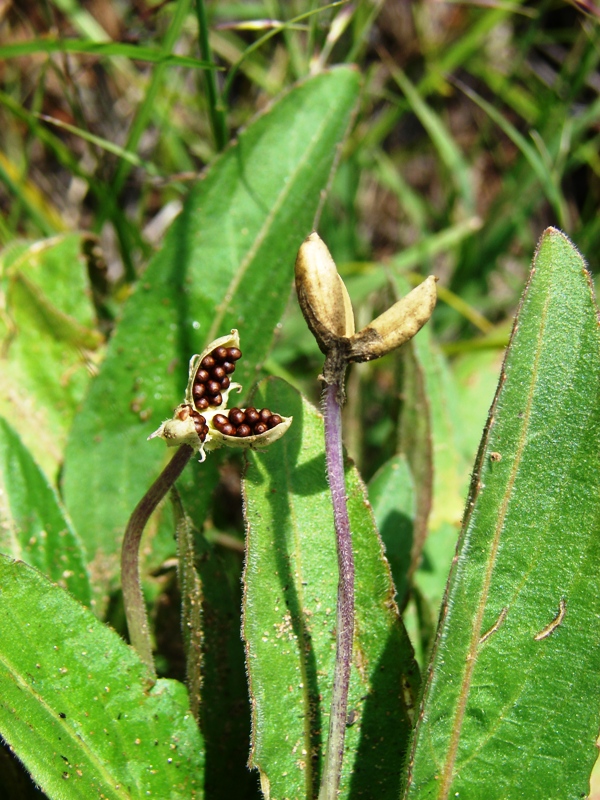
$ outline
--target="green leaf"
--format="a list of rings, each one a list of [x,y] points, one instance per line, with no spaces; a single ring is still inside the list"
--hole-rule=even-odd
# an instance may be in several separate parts
[[[253,404],[295,417],[289,432],[262,454],[249,453],[249,464],[244,483],[247,542],[243,633],[246,643],[253,712],[253,743],[251,764],[259,769],[265,796],[302,798],[316,796],[328,723],[335,650],[336,599],[338,578],[335,536],[330,492],[325,476],[323,417],[283,381],[273,380],[262,386]],[[398,796],[403,755],[410,727],[406,705],[417,678],[412,650],[393,599],[394,589],[362,481],[354,467],[347,466],[348,507],[356,565],[356,616],[353,664],[349,697],[349,723],[340,797],[359,796],[385,798]]]
[[[388,460],[371,479],[368,486],[369,498],[390,566],[397,594],[397,603],[403,608],[408,591],[408,577],[411,560],[411,552],[413,540],[413,529],[416,510],[416,502],[414,482],[405,456],[397,455]]]
[[[5,296],[6,310],[0,317],[0,339],[4,357],[0,377],[0,413],[11,421],[38,462],[50,476],[54,474],[61,459],[69,427],[89,381],[85,351],[98,348],[103,339],[95,329],[95,314],[90,298],[90,290],[83,249],[87,239],[79,234],[69,234],[33,243],[18,242],[4,250],[0,257],[0,289]]]
[[[14,430],[0,416],[0,552],[22,560],[39,569],[51,579],[70,591],[72,595],[83,603],[89,606],[91,599],[89,580],[86,569],[86,560],[82,545],[46,477],[38,467]]]
[[[46,53],[70,53],[91,54],[106,58],[113,57],[128,58],[138,61],[142,61],[164,65],[205,69],[217,69],[212,63],[194,58],[169,53],[154,47],[118,42],[102,42],[72,39],[57,39],[46,38],[31,40],[0,46],[0,58],[4,60],[31,54]]]
[[[587,796],[590,771],[595,760],[600,688],[597,677],[600,670],[600,594],[598,590],[600,499],[600,363],[600,346],[597,313],[584,261],[563,233],[549,228],[542,238],[514,328],[496,396],[478,454],[459,551],[451,576],[411,759],[409,798],[485,797],[490,800],[535,797],[562,800]]]
[[[183,398],[189,358],[217,337],[239,327],[244,355],[234,376],[239,383],[249,382],[270,348],[274,330],[284,310],[292,283],[294,257],[301,240],[309,233],[336,158],[337,149],[349,125],[361,81],[355,69],[340,68],[313,77],[290,91],[240,134],[236,142],[221,155],[191,193],[182,212],[167,235],[163,249],[152,261],[127,305],[99,375],[74,426],[69,443],[64,478],[65,500],[78,530],[90,552],[95,554],[92,576],[103,564],[112,571],[128,515],[162,466],[166,455],[156,441],[148,445],[144,440]]]
[[[2,556],[0,560],[0,733],[49,797],[64,800],[104,797],[110,800],[153,797],[187,800],[202,796],[202,742],[188,706],[185,688],[175,681],[160,680],[150,688],[145,669],[132,649],[87,610],[29,566]]]

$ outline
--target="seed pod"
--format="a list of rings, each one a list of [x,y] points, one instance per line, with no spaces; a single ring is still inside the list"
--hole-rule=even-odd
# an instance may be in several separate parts
[[[233,389],[241,390],[241,385],[230,382],[229,376],[235,369],[235,364],[242,355],[239,345],[238,330],[232,330],[230,335],[216,340],[209,345],[203,353],[193,356],[190,362],[188,383],[184,402],[175,409],[173,419],[165,421],[149,438],[163,438],[169,446],[189,445],[200,452],[200,461],[204,460],[206,452],[224,445],[246,448],[250,447],[257,448],[264,447],[280,438],[290,426],[292,419],[273,414],[267,409],[268,419],[261,423],[261,413],[252,407],[246,410],[237,408],[226,411],[229,394]],[[253,431],[253,427],[260,422],[260,427]],[[219,389],[216,394],[211,392]]]
[[[241,357],[238,331],[233,329],[230,335],[219,338],[210,343],[201,354],[193,356],[190,361],[188,385],[186,391],[185,402],[204,412],[209,407],[221,410],[227,406],[229,394],[234,389],[241,390],[240,385],[230,381],[229,376],[235,369],[235,365],[229,357],[229,351],[233,350],[237,358]],[[200,384],[204,386],[204,391],[199,389]],[[215,369],[219,371],[215,376]]]
[[[193,416],[189,404],[183,403],[175,409],[173,418],[162,423],[160,427],[148,437],[148,439],[159,438],[163,438],[168,446],[178,446],[184,444],[188,444],[196,450],[201,449],[206,438],[206,434],[199,434],[196,427],[196,421],[199,416]]]
[[[413,337],[430,318],[436,303],[436,277],[430,276],[407,295],[353,336],[350,341],[349,361],[369,361],[382,356],[397,348]]]
[[[273,414],[271,418],[275,417],[282,421],[261,433],[252,433],[251,427],[244,422],[237,426],[230,423],[231,433],[226,430],[225,425],[220,431],[211,425],[209,435],[204,445],[207,452],[222,445],[226,445],[241,448],[259,449],[267,446],[281,438],[291,425],[293,418]],[[208,412],[204,415],[209,419],[212,412]],[[243,414],[247,410],[241,409]]]
[[[305,319],[322,352],[327,353],[335,343],[354,334],[354,317],[348,293],[329,251],[315,231],[303,243],[299,250],[295,267],[295,280],[298,300]]]

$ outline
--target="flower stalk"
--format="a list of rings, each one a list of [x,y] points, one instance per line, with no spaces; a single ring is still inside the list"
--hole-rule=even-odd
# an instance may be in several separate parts
[[[339,575],[337,605],[336,655],[326,758],[319,796],[319,800],[332,800],[336,799],[343,758],[354,628],[354,561],[351,534],[346,499],[342,438],[341,406],[339,402],[339,387],[336,383],[327,386],[324,395],[326,464],[333,504],[334,520],[337,538],[338,562]]]
[[[343,456],[341,410],[345,400],[345,374],[349,363],[369,361],[387,354],[412,338],[431,316],[436,300],[435,278],[430,276],[405,297],[359,331],[355,332],[354,317],[348,293],[329,251],[315,231],[300,246],[295,268],[295,277],[298,300],[307,324],[326,358],[321,377],[324,383],[325,435],[326,464],[332,500],[337,546],[339,574],[336,625],[336,656],[327,747],[319,795],[319,800],[335,800],[338,794],[343,758],[354,631],[354,583],[355,571],[346,495]]]
[[[182,444],[174,456],[137,505],[129,520],[123,540],[121,556],[121,574],[124,609],[131,643],[148,669],[153,681],[157,680],[154,662],[147,613],[141,586],[139,563],[139,553],[141,538],[145,527],[151,515],[174,484],[195,452],[189,444]]]

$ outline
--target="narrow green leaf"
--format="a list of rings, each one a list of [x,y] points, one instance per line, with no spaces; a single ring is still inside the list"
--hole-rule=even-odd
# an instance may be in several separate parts
[[[81,543],[60,505],[56,494],[14,430],[0,416],[0,552],[22,560],[36,567],[51,579],[70,591],[72,595],[83,603],[89,606],[91,599],[89,580],[86,569],[86,560]]]
[[[410,566],[416,503],[414,481],[405,455],[398,455],[393,457],[383,465],[371,479],[368,486],[369,498],[390,566],[397,594],[397,601],[400,607],[404,606],[408,591],[408,577]]]
[[[600,501],[600,362],[600,344],[597,311],[583,260],[564,234],[549,228],[542,238],[513,331],[496,396],[478,454],[458,556],[448,583],[447,596],[412,750],[408,798],[486,797],[492,800],[538,797],[560,800],[587,796],[589,777],[597,752],[600,656],[600,594],[598,584]]]
[[[49,797],[64,800],[104,797],[108,800],[155,797],[186,800],[202,797],[202,741],[188,707],[186,689],[176,681],[160,680],[151,689],[144,667],[130,647],[67,594],[25,564],[0,555],[0,733]]]
[[[387,62],[393,78],[404,94],[410,106],[429,135],[438,153],[441,160],[445,165],[460,194],[465,210],[469,213],[473,213],[475,206],[474,194],[469,167],[464,157],[443,121],[433,109],[423,98],[404,72],[388,60]]]
[[[114,573],[114,562],[128,515],[159,470],[166,456],[158,443],[143,441],[183,398],[189,358],[215,338],[239,327],[244,355],[234,376],[241,384],[249,382],[269,349],[275,328],[286,305],[292,281],[294,256],[301,241],[310,231],[341,142],[350,122],[360,83],[356,70],[342,68],[318,75],[295,88],[254,121],[217,160],[191,194],[166,238],[164,248],[153,260],[128,303],[101,370],[74,425],[69,444],[64,477],[64,490],[68,509],[97,566],[105,562]]]
[[[0,317],[0,338],[4,356],[0,377],[0,412],[18,431],[38,462],[49,475],[53,475],[61,459],[67,433],[76,410],[83,397],[89,378],[84,351],[98,348],[103,338],[95,329],[95,313],[90,297],[90,290],[83,250],[86,239],[79,234],[68,234],[34,243],[17,242],[2,252],[0,259],[0,288],[5,295],[6,309]]]
[[[96,55],[100,57],[118,57],[172,66],[206,69],[217,69],[214,64],[195,58],[168,53],[156,48],[141,45],[118,42],[105,42],[71,39],[57,39],[45,38],[25,41],[0,46],[0,58],[4,60],[31,54],[46,53],[63,53],[67,52]]]
[[[289,432],[262,454],[250,453],[244,487],[247,539],[243,635],[246,641],[253,714],[253,743],[251,764],[260,770],[263,791],[268,798],[316,796],[328,723],[335,652],[335,627],[338,572],[331,500],[325,473],[323,417],[285,383],[274,379],[263,386],[253,404],[295,417]],[[347,467],[348,506],[356,565],[356,623],[345,759],[339,796],[398,797],[406,741],[410,726],[406,705],[416,684],[416,664],[393,597],[394,589],[364,487],[355,467]]]

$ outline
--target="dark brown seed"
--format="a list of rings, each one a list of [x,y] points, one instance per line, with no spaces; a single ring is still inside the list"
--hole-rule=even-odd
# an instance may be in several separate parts
[[[228,389],[231,383],[230,379],[226,374],[221,380],[221,389],[224,390]]]
[[[262,422],[257,422],[253,427],[253,431],[255,435],[259,435],[267,431],[268,427],[266,423]]]
[[[249,407],[251,408],[246,409],[246,420],[248,424],[253,425],[259,421],[260,421],[260,416],[258,411],[253,407]]]
[[[241,351],[237,348],[233,347],[227,348],[227,361],[237,361],[242,355]]]
[[[215,381],[208,381],[206,385],[206,390],[208,394],[212,395],[216,395],[221,391],[221,386],[219,382]]]
[[[222,430],[223,426],[229,424],[227,418],[222,414],[216,414],[213,418],[213,422],[217,429]]]
[[[214,396],[210,398],[210,405],[213,406],[217,406],[221,405],[222,401],[222,395],[219,393],[214,395]]]
[[[235,436],[236,434],[236,429],[232,424],[228,423],[221,429],[221,432],[225,435],[231,436]]]
[[[215,365],[215,359],[210,355],[208,355],[203,358],[201,362],[201,366],[204,370],[208,370],[212,369]]]
[[[204,383],[210,379],[210,374],[206,370],[200,369],[196,372],[195,383]]]
[[[177,418],[182,421],[185,421],[190,415],[191,410],[190,406],[183,406],[177,413]]]
[[[220,381],[226,375],[225,371],[222,366],[217,365],[211,370],[211,375],[214,380]]]
[[[205,392],[206,392],[206,388],[205,384],[201,383],[196,383],[193,387],[193,397],[198,398],[204,396]]]
[[[232,363],[228,361],[224,361],[222,364],[223,369],[224,369],[227,374],[232,374],[235,370],[235,364]]]
[[[261,421],[265,422],[269,421],[268,420],[272,415],[271,411],[269,409],[265,408],[259,412],[259,413]]]
[[[197,408],[201,409],[205,409],[209,407],[209,402],[207,398],[205,397],[200,397],[195,401],[196,403]]]
[[[247,437],[251,435],[252,431],[250,427],[246,424],[242,424],[237,427],[236,435],[239,437]]]
[[[194,423],[196,431],[199,436],[203,433],[204,424],[201,420],[201,418],[194,418]]]
[[[212,350],[211,356],[217,361],[221,362],[227,359],[227,349],[223,347],[219,347]]]
[[[204,438],[208,435],[209,431],[208,425],[205,424],[203,428],[203,436]]]
[[[246,418],[245,413],[240,409],[234,406],[229,412],[229,421],[236,427],[241,424],[245,422]]]
[[[274,414],[268,419],[267,424],[269,428],[273,428],[277,425],[282,423],[283,420],[281,416],[277,414]]]

